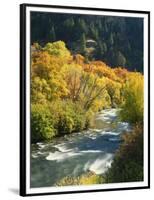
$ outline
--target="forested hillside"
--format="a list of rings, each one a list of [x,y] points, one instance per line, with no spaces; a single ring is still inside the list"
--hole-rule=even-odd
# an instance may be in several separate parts
[[[52,42],[62,40],[66,43],[66,45],[70,50],[72,54],[80,53],[85,57],[87,62],[94,60],[102,60],[110,66],[114,67],[119,66],[123,66],[130,70],[135,70],[143,72],[143,19],[139,18],[125,17],[99,16],[90,16],[75,14],[43,13],[35,12],[31,12],[31,42],[32,44],[37,42],[43,46],[48,42]]]

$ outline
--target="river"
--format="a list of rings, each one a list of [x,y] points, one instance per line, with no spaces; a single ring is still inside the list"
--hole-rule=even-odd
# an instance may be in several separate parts
[[[117,112],[119,111],[116,109],[108,109],[102,111],[96,115],[95,123],[96,125],[96,129],[89,129],[89,130],[71,134],[61,137],[53,139],[51,143],[39,143],[32,145],[31,156],[31,187],[47,187],[52,186],[61,179],[66,176],[70,176],[75,177],[80,175],[88,171],[94,172],[96,174],[102,174],[110,167],[114,157],[116,150],[118,149],[121,142],[121,134],[123,134],[130,131],[131,127],[128,123],[118,121]]]

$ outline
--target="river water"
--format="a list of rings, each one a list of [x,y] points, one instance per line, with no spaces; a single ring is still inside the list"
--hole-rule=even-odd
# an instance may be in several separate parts
[[[96,174],[102,174],[110,167],[114,157],[114,155],[119,146],[122,141],[120,135],[130,131],[131,127],[128,123],[118,121],[117,112],[119,111],[116,109],[108,109],[102,111],[96,116],[95,123],[97,129],[91,129],[77,133],[70,134],[63,137],[53,139],[51,143],[37,143],[36,145],[32,145],[31,158],[31,187],[45,187],[52,186],[61,179],[66,176],[70,176],[75,177],[80,175],[86,172],[90,171]]]

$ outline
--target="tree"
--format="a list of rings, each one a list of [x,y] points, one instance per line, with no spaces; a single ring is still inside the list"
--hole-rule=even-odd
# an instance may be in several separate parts
[[[107,47],[107,52],[104,46],[101,50],[101,47],[94,55],[94,53],[90,55],[92,59],[101,59],[105,61],[110,65],[114,67],[119,66],[124,66],[132,70],[137,69],[137,71],[143,71],[143,18],[128,18],[108,16],[93,16],[73,14],[68,14],[68,15],[56,13],[52,13],[52,16],[48,13],[37,13],[33,12],[31,16],[31,38],[32,44],[36,42],[42,45],[48,42],[54,41],[59,39],[64,41],[71,51],[79,54],[83,54],[85,48],[80,48],[80,42],[83,32],[86,38],[90,38],[96,40],[97,44],[105,42]],[[114,51],[114,59],[111,57]],[[98,57],[99,50],[102,51]],[[126,63],[123,58],[119,57],[125,57]],[[117,53],[119,50],[121,53]],[[117,61],[122,60],[124,61]]]
[[[54,55],[60,57],[58,58],[64,59],[68,61],[71,59],[71,56],[69,51],[66,47],[65,43],[62,41],[58,41],[51,43],[47,43],[43,49],[43,50],[47,51],[50,55]]]
[[[86,39],[85,34],[84,32],[81,36],[80,43],[81,48],[81,52],[84,56],[85,55],[86,49]]]
[[[118,66],[125,66],[126,64],[126,59],[124,55],[123,56],[122,52],[118,51],[115,55],[115,64]]]
[[[62,70],[64,69],[64,65],[67,64],[68,60],[71,58],[70,53],[66,48],[63,43],[58,44],[58,41],[55,45],[55,43],[49,43],[49,44],[45,46],[46,51],[42,50],[38,52],[34,52],[32,55],[31,79],[32,83],[31,87],[32,95],[32,101],[39,103],[47,101],[51,101],[60,98],[64,97],[68,95],[68,91],[66,83],[64,79],[64,73],[66,73]]]
[[[112,31],[109,38],[109,44],[112,46],[114,43],[114,39]]]
[[[68,94],[70,98],[74,101],[76,101],[78,97],[77,98],[80,88],[81,81],[82,71],[82,67],[77,64],[73,64],[68,66],[67,64],[65,71],[65,78],[69,92],[69,94]]]
[[[134,72],[135,73],[130,73],[127,81],[125,85],[124,86],[123,90],[124,104],[123,104],[121,112],[120,112],[122,120],[133,123],[143,123],[143,103],[144,99],[143,88],[143,84],[144,80],[142,75],[140,73]]]
[[[105,177],[105,182],[110,183],[130,182],[134,182],[143,181],[144,170],[143,169],[143,127],[138,125],[131,131],[131,133],[124,134],[123,137],[123,142],[119,149],[116,153],[113,161],[111,165],[111,168],[106,172]]]
[[[49,38],[52,42],[56,40],[56,35],[54,26],[52,26],[50,32],[49,30],[50,34],[50,37]]]
[[[68,28],[68,29],[72,29],[75,24],[74,21],[74,19],[72,17],[67,19],[64,21],[64,26]]]
[[[86,33],[87,33],[87,25],[84,19],[80,18],[82,19],[79,18],[79,28],[81,32]]]
[[[106,86],[106,88],[110,97],[111,101],[111,106],[113,107],[117,107],[115,106],[120,105],[121,101],[121,87],[122,87],[120,83],[110,80],[108,80]]]
[[[96,53],[95,53],[98,59],[103,59],[104,54],[107,52],[107,46],[105,42],[102,42],[102,44],[99,40],[99,42],[96,43],[98,43],[96,49]]]

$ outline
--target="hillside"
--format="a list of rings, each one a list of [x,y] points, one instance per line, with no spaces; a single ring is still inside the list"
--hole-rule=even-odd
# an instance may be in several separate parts
[[[70,49],[72,54],[81,54],[86,58],[87,62],[93,60],[102,60],[110,66],[114,67],[119,66],[123,66],[130,70],[135,70],[143,72],[143,20],[140,18],[127,17],[99,16],[72,14],[47,13],[31,12],[31,42],[32,44],[37,42],[43,46],[48,42],[52,42],[56,41],[61,40],[65,42],[67,47]]]

